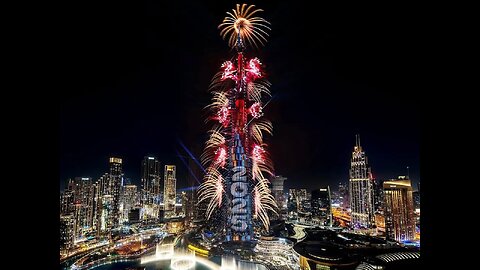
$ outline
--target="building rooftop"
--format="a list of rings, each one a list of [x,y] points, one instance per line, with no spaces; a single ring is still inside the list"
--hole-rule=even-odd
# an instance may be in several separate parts
[[[404,247],[392,242],[388,242],[381,238],[370,236],[341,232],[336,232],[332,230],[320,229],[306,229],[307,237],[304,241],[297,243],[294,247],[295,252],[308,259],[325,265],[342,266],[360,264],[366,258],[373,258],[377,261],[382,258],[391,258],[402,257],[415,259],[419,256],[418,252],[412,252],[412,249]]]

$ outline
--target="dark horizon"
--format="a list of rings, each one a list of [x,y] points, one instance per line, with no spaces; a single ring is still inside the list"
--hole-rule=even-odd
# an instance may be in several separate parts
[[[351,152],[355,143],[355,134],[359,133],[374,176],[378,179],[388,179],[407,174],[408,165],[415,190],[420,179],[420,112],[416,81],[421,67],[413,59],[418,56],[419,33],[414,30],[414,21],[404,19],[404,13],[409,7],[385,7],[385,12],[379,13],[365,5],[361,8],[341,9],[325,3],[312,9],[307,3],[293,5],[285,1],[268,2],[258,1],[255,5],[265,11],[260,15],[272,23],[272,31],[267,44],[259,50],[248,50],[247,55],[257,55],[265,66],[274,97],[264,111],[274,125],[274,135],[266,140],[277,174],[287,177],[285,188],[313,188],[328,184],[334,191],[340,181],[347,182]],[[217,26],[236,2],[228,1],[221,2],[159,3],[147,1],[140,3],[98,3],[79,6],[77,12],[85,19],[76,21],[65,40],[73,46],[72,54],[65,56],[71,65],[68,69],[69,77],[61,95],[60,116],[60,189],[68,178],[79,176],[97,178],[108,171],[108,158],[113,155],[123,158],[125,175],[139,185],[141,160],[147,155],[157,156],[162,164],[177,165],[178,188],[190,186],[187,182],[188,170],[177,155],[189,156],[177,141],[182,141],[198,159],[207,136],[208,126],[203,123],[207,113],[202,109],[209,101],[208,84],[223,62],[234,54],[221,38]]]

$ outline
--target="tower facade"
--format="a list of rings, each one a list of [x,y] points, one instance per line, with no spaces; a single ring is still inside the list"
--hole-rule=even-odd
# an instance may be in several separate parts
[[[351,214],[351,225],[354,230],[370,229],[375,225],[374,206],[374,192],[373,181],[371,173],[371,169],[368,165],[368,159],[360,144],[360,136],[356,134],[356,144],[352,153],[351,165],[350,168],[349,191]]]
[[[75,223],[74,219],[73,214],[69,214],[65,215],[61,214],[60,217],[60,250],[62,254],[67,254],[69,249],[73,248],[74,242],[74,227]]]
[[[156,203],[160,202],[160,198],[163,191],[163,186],[161,180],[161,170],[160,163],[156,157],[149,156],[145,156],[142,162],[141,173],[142,191],[142,195],[141,200],[143,204],[149,204]]]
[[[204,201],[208,202],[206,217],[216,221],[215,229],[219,232],[224,233],[226,241],[246,241],[253,240],[255,229],[269,231],[269,211],[278,212],[277,207],[268,185],[268,178],[274,175],[272,162],[269,158],[263,138],[264,133],[271,134],[273,128],[271,122],[263,118],[263,110],[267,104],[263,99],[264,95],[270,95],[269,89],[270,83],[264,79],[265,75],[262,69],[262,64],[258,58],[248,55],[247,45],[258,48],[259,44],[264,44],[268,35],[266,31],[270,30],[268,22],[257,15],[260,9],[255,9],[253,5],[237,4],[236,10],[228,15],[219,26],[221,34],[236,51],[236,56],[233,61],[225,61],[221,66],[222,70],[216,74],[212,81],[210,89],[213,95],[212,102],[207,108],[214,114],[210,118],[214,123],[202,157],[202,162],[207,168],[203,183],[199,189],[199,202]]]
[[[123,191],[124,189],[123,196],[123,216],[124,222],[129,221],[129,215],[130,211],[136,207],[138,203],[137,190],[137,186],[135,185],[125,185]]]
[[[78,217],[78,221],[76,222],[76,226],[78,226],[77,232],[83,234],[93,229],[93,224],[94,216],[96,209],[94,202],[95,189],[91,178],[87,177],[75,177],[74,182],[75,185],[73,195],[74,193],[74,201],[76,205],[80,205],[80,208]]]
[[[110,187],[112,198],[112,209],[113,207],[111,218],[112,216],[112,223],[113,227],[117,227],[120,223],[120,219],[122,214],[121,207],[120,208],[123,181],[122,158],[111,157],[109,160],[110,169],[109,172]]]
[[[313,190],[311,194],[312,219],[318,224],[322,226],[327,226],[331,227],[332,225],[331,197],[330,190],[329,186],[328,186]]]
[[[165,165],[164,178],[164,210],[165,216],[166,218],[171,217],[175,215],[176,192],[176,166],[174,165]]]
[[[402,242],[400,241],[414,240],[415,236],[415,230],[414,207],[411,182],[406,176],[401,176],[397,179],[389,180],[383,183],[384,192],[385,220],[385,226],[387,239]]]
[[[349,193],[347,184],[343,182],[340,182],[338,188],[339,199],[340,207],[346,209],[350,207]]]
[[[272,185],[272,194],[279,209],[278,216],[281,220],[286,220],[287,214],[287,199],[285,195],[284,188],[284,183],[287,179],[287,178],[280,175],[279,176],[275,176],[271,181]]]

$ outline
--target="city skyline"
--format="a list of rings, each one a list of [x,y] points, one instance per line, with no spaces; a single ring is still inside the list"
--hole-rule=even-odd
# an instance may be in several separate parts
[[[80,49],[66,60],[75,64],[68,79],[71,85],[60,96],[60,140],[59,253],[60,269],[166,269],[179,270],[202,269],[261,269],[284,270],[335,269],[403,269],[421,265],[421,225],[420,186],[420,146],[419,107],[412,82],[414,67],[405,68],[414,36],[404,36],[403,44],[399,39],[406,24],[385,13],[372,18],[354,8],[350,14],[343,8],[337,15],[334,8],[322,2],[315,10],[292,2],[248,3],[148,2],[139,5],[116,3],[103,12],[101,5],[95,9],[101,19],[92,18],[71,28]],[[123,8],[127,15],[115,18]]]
[[[346,184],[349,182],[348,173],[348,169],[349,163],[345,164],[347,169],[346,178],[338,179],[320,179],[312,184],[307,181],[299,183],[291,181],[286,181],[285,186],[289,188],[306,188],[309,190],[313,190],[325,185],[329,185],[336,188],[340,182]],[[372,168],[372,173],[377,180],[387,180],[397,176],[398,175],[409,175],[412,182],[413,190],[418,190],[418,184],[420,181],[418,165],[416,169],[411,166],[407,166],[403,168],[399,168],[399,170],[391,173],[385,173],[381,175],[374,173],[376,168]],[[177,179],[180,189],[190,187],[192,182],[186,179],[191,179],[191,177],[188,166],[198,166],[195,161],[188,164],[183,163],[177,155],[177,163],[163,161],[158,159],[162,164],[176,164],[181,170],[177,173],[182,177]],[[157,158],[160,155],[150,154],[142,157],[138,166],[123,164],[124,168],[127,167],[125,175],[132,183],[138,186],[142,186],[141,168],[143,159],[149,156]],[[71,175],[65,178],[60,177],[60,191],[66,188],[69,179],[72,179],[76,177],[89,177],[96,180],[109,170],[105,164],[101,162],[98,166],[92,166],[100,169],[94,169],[95,174],[81,173],[77,175]],[[287,175],[291,179],[300,180],[302,179],[295,179],[295,175]],[[93,171],[79,168],[79,171]],[[184,159],[189,159],[188,154],[185,154]],[[108,160],[110,155],[106,156],[105,160]],[[197,170],[200,168],[190,168],[193,170]],[[194,184],[193,186],[198,186],[198,183]],[[129,159],[121,158],[123,159],[129,161]],[[354,146],[353,142],[350,147]],[[372,156],[369,151],[369,156]]]
[[[419,168],[420,144],[419,110],[413,81],[417,70],[410,65],[414,36],[408,36],[394,17],[378,14],[371,16],[357,15],[354,11],[342,13],[327,4],[321,4],[321,9],[309,10],[293,4],[279,3],[262,3],[263,8],[271,11],[270,20],[275,27],[265,48],[258,54],[264,60],[274,96],[265,114],[274,124],[274,135],[268,142],[277,174],[290,178],[284,185],[294,188],[304,187],[311,189],[348,180],[349,153],[356,133],[360,133],[376,178],[385,179],[406,173],[406,167],[410,166],[410,175],[415,187],[420,178]],[[164,164],[176,164],[178,168],[178,187],[187,187],[188,170],[177,155],[189,157],[181,146],[179,140],[198,158],[205,140],[207,128],[202,122],[206,113],[202,108],[208,104],[207,84],[219,65],[225,60],[224,45],[215,25],[232,4],[227,3],[168,3],[163,7],[150,3],[148,22],[129,23],[129,29],[120,24],[111,26],[108,21],[115,15],[102,14],[101,18],[94,17],[89,23],[73,27],[72,31],[80,51],[68,59],[74,64],[69,77],[76,84],[67,86],[72,90],[61,92],[60,123],[60,183],[77,176],[98,177],[104,173],[103,161],[112,155],[125,159],[124,174],[138,184],[140,180],[140,164],[143,156],[154,155]],[[159,28],[161,24],[177,30],[164,33]],[[157,21],[159,13],[164,16],[161,23]],[[119,128],[111,133],[110,125]],[[305,33],[316,32],[314,37]],[[120,5],[118,9],[131,9]],[[284,143],[290,139],[296,143]]]

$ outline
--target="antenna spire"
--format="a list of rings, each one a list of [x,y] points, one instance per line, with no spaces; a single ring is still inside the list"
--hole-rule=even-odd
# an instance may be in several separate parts
[[[356,146],[359,147],[360,147],[360,135],[358,134],[354,135],[356,136]]]

